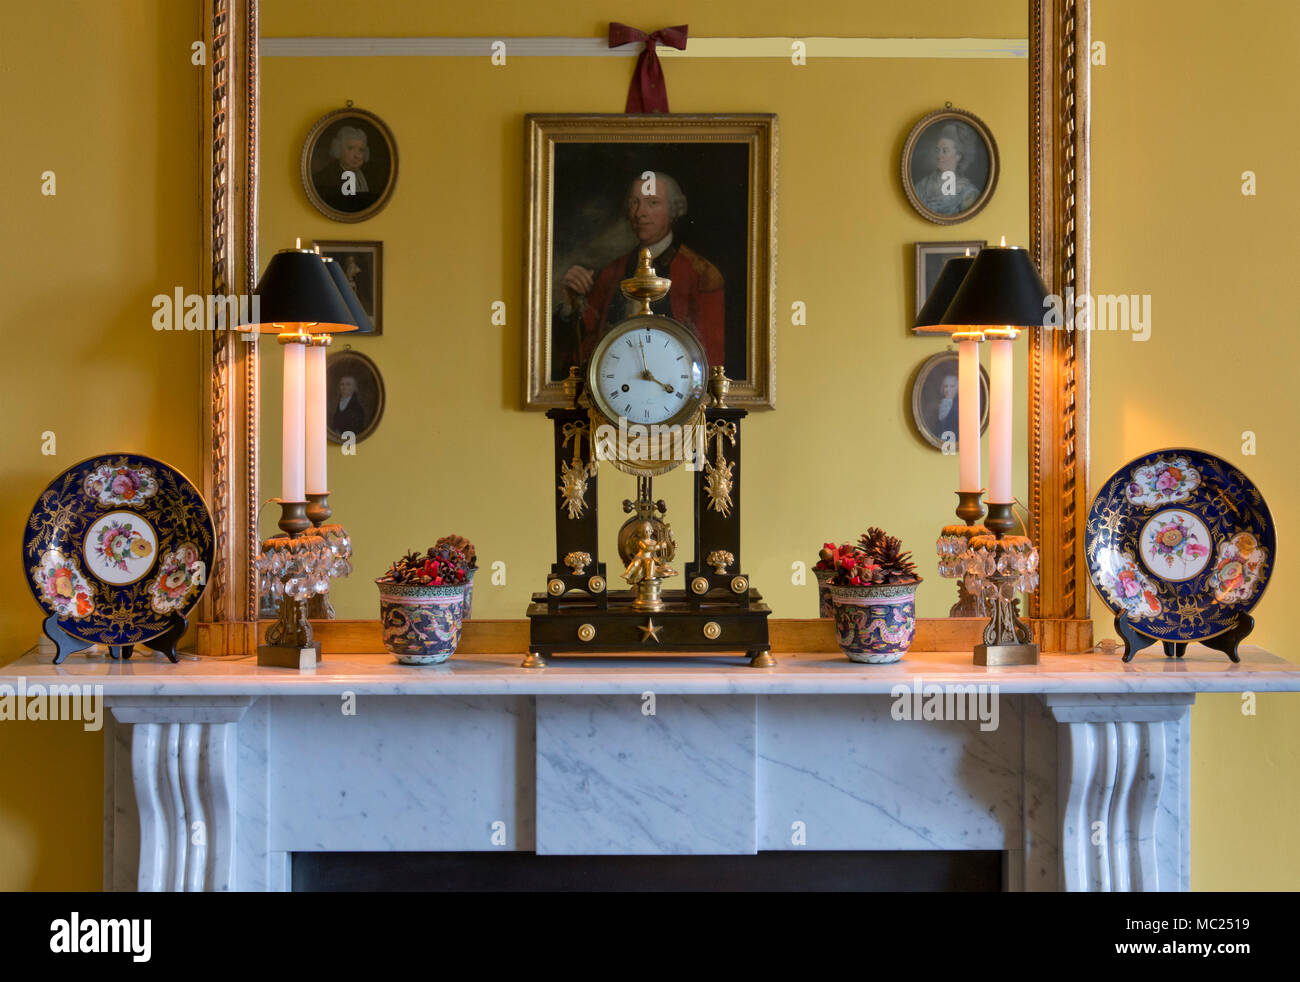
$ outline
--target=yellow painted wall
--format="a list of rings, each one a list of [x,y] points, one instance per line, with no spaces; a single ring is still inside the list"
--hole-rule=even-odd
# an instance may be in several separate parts
[[[1296,322],[1281,290],[1296,256],[1297,202],[1285,183],[1300,140],[1289,125],[1300,99],[1287,70],[1298,16],[1288,4],[1256,3],[1244,14],[1207,1],[1136,5],[1100,0],[1094,19],[1095,36],[1108,42],[1108,65],[1097,70],[1094,94],[1094,254],[1097,291],[1153,293],[1156,322],[1151,341],[1094,340],[1093,460],[1099,478],[1146,448],[1180,441],[1238,459],[1282,517],[1296,507]],[[178,284],[192,290],[198,257],[196,127],[193,71],[187,58],[198,16],[172,0],[131,0],[108,8],[88,1],[29,11],[8,5],[0,16],[0,123],[24,136],[25,152],[6,201],[12,216],[0,253],[7,298],[5,325],[13,351],[0,367],[13,407],[5,415],[4,491],[0,491],[0,553],[17,557],[21,524],[35,496],[56,470],[108,446],[152,453],[193,472],[198,467],[198,365],[194,342],[149,331],[149,297]],[[1293,696],[1261,698],[1257,717],[1242,718],[1235,697],[1202,697],[1193,713],[1193,885],[1198,889],[1294,888],[1300,878],[1300,848],[1294,841],[1298,732]],[[8,723],[0,735],[0,888],[95,888],[99,882],[102,741],[67,726]],[[962,2],[914,7],[850,3],[674,4],[656,14],[659,24],[689,22],[695,34],[932,34],[936,15],[954,35],[1016,36],[1022,15]],[[831,126],[843,134],[828,163],[840,168],[858,154],[868,183],[891,173],[902,135],[878,115],[919,116],[931,95],[866,87],[853,76],[823,90],[861,115],[848,126],[833,107],[797,120],[782,86],[764,85],[739,64],[753,102],[723,106],[781,112],[784,159],[797,169],[801,144]],[[948,237],[917,219],[916,231],[888,230],[894,245],[872,243],[874,225],[862,225],[862,255],[793,254],[785,238],[814,244],[818,231],[844,233],[849,216],[821,217],[817,188],[788,181],[782,164],[780,301],[840,291],[840,281],[886,262],[907,269],[906,241]],[[608,16],[637,17],[593,3],[560,10],[514,1],[446,12],[432,5],[367,4],[366,34],[597,34]],[[519,289],[507,263],[516,261],[518,183],[506,168],[522,158],[516,120],[496,120],[497,133],[473,144],[499,176],[493,194],[470,210],[451,189],[451,214],[469,257],[455,272],[500,269],[502,291]],[[857,322],[864,340],[886,336],[878,361],[920,360],[925,342],[900,337],[903,299],[889,295],[813,314],[808,330]],[[356,34],[356,4],[267,1],[263,24],[269,34]],[[580,63],[583,93],[542,88],[533,109],[614,109],[631,62]],[[38,615],[16,563],[1,570],[3,658],[13,658],[34,639]],[[680,60],[668,67],[675,110],[719,109],[721,82],[706,64]],[[1296,583],[1296,564],[1284,550],[1271,592],[1259,609],[1259,642],[1286,653],[1281,600]],[[797,361],[825,371],[827,352],[800,353],[786,326],[781,334],[782,407],[817,397],[818,379],[789,377]],[[813,481],[795,482],[758,460],[797,513],[823,509],[837,497]],[[778,412],[755,425],[753,442],[793,455],[803,438],[790,414]],[[403,147],[422,127],[436,133],[464,93],[432,90],[422,116],[397,129]],[[505,352],[520,325],[514,315],[510,329],[490,339],[500,409],[520,376]],[[843,427],[845,459],[869,458],[866,425],[900,426],[901,398],[892,417]],[[916,507],[949,509],[913,496],[947,476],[910,469],[892,476]],[[527,447],[536,416],[501,413],[512,445]],[[778,541],[782,566],[754,570],[755,580],[778,577],[803,539]],[[1248,167],[1260,174],[1260,196],[1241,198],[1238,177]],[[39,196],[39,171],[57,171],[59,195]],[[1241,430],[1259,434],[1259,455],[1240,458]],[[40,433],[48,428],[58,435],[58,456],[40,456]],[[816,87],[840,69],[813,65],[805,84]],[[321,112],[345,98],[366,99],[347,91],[322,95]],[[307,8],[318,12],[315,30],[292,29]],[[471,304],[463,330],[488,323]],[[444,296],[426,321],[446,321]],[[465,151],[451,144],[437,158],[453,161]]]
[[[1175,445],[1203,448],[1235,463],[1260,487],[1279,526],[1279,556],[1274,576],[1256,612],[1256,642],[1296,661],[1295,635],[1286,622],[1300,577],[1294,517],[1300,505],[1300,461],[1295,394],[1300,386],[1300,322],[1292,299],[1300,205],[1292,187],[1295,160],[1300,154],[1300,87],[1295,83],[1293,44],[1300,31],[1300,5],[1272,0],[1226,6],[1210,1],[1153,4],[1100,0],[1094,16],[1094,38],[1107,43],[1107,65],[1093,70],[1094,291],[1152,295],[1152,337],[1141,344],[1124,335],[1094,334],[1092,455],[1095,486],[1129,459],[1149,449]],[[1296,889],[1300,884],[1300,844],[1293,833],[1300,799],[1300,703],[1291,695],[1262,696],[1255,717],[1243,716],[1239,696],[1200,696],[1193,712],[1192,869],[1195,889]],[[1258,195],[1243,197],[1241,174],[1248,169],[1257,173]],[[1243,432],[1257,436],[1257,454],[1243,456]],[[1097,637],[1114,636],[1113,627],[1097,616]]]
[[[90,455],[115,450],[143,452],[166,460],[192,476],[199,470],[199,355],[196,335],[153,332],[151,297],[160,292],[196,290],[198,258],[197,81],[189,47],[200,25],[197,8],[167,0],[106,4],[81,0],[56,4],[5,4],[0,14],[0,128],[20,149],[6,169],[5,218],[0,247],[5,352],[0,361],[5,400],[0,511],[0,627],[0,662],[10,661],[35,642],[41,618],[19,561],[22,527],[35,499],[57,472]],[[98,889],[101,881],[102,737],[74,723],[10,722],[0,724],[0,889]],[[41,173],[55,171],[55,196],[41,196]],[[54,433],[56,454],[42,455],[43,433]]]
[[[372,356],[386,377],[386,411],[378,429],[349,456],[330,448],[330,488],[335,517],[353,533],[355,574],[330,591],[340,617],[377,617],[375,579],[397,555],[454,530],[473,539],[483,563],[506,562],[505,585],[477,584],[474,611],[484,617],[520,618],[555,558],[551,423],[539,412],[520,412],[523,371],[524,115],[528,111],[619,112],[633,63],[622,59],[518,58],[494,68],[487,58],[271,58],[263,60],[261,236],[263,259],[301,239],[379,239],[384,243],[384,335],[333,340]],[[913,550],[926,579],[917,598],[922,616],[945,616],[957,589],[934,572],[934,539],[954,511],[957,462],[917,437],[910,425],[911,373],[944,344],[912,334],[914,241],[972,239],[1025,243],[1028,232],[1026,61],[817,60],[803,67],[772,60],[677,60],[666,68],[674,111],[770,111],[779,114],[776,413],[755,413],[746,422],[742,557],[744,569],[780,618],[816,616],[816,580],[792,583],[793,563],[812,564],[823,541],[854,539],[871,524],[883,526]],[[949,100],[983,117],[998,141],[1003,171],[994,198],[974,220],[951,228],[928,223],[907,204],[898,176],[901,148],[914,121]],[[314,210],[302,189],[298,168],[303,140],[318,117],[349,100],[387,120],[400,148],[400,176],[388,208],[365,223],[335,223]],[[264,345],[262,498],[279,495],[280,349]],[[614,573],[613,540],[634,480],[606,467],[600,480],[605,559]],[[681,469],[655,483],[689,559],[691,476]],[[1020,499],[1025,500],[1025,404],[1021,399],[1015,470]],[[508,326],[490,326],[491,304],[500,299],[507,305]],[[807,304],[807,326],[790,325],[794,301]],[[262,533],[274,533],[278,509],[263,512]],[[304,16],[293,33],[308,34],[312,20]]]

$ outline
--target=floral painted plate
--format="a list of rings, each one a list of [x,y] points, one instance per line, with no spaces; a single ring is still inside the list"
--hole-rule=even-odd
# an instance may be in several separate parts
[[[1086,555],[1092,582],[1109,609],[1128,620],[1136,632],[1161,641],[1203,641],[1231,629],[1236,613],[1250,611],[1261,597],[1275,562],[1276,534],[1270,512],[1260,492],[1240,470],[1219,457],[1198,450],[1179,448],[1154,451],[1129,462],[1102,485],[1090,508],[1086,533]]]
[[[47,487],[33,507],[24,533],[23,560],[29,585],[44,611],[57,615],[59,628],[76,638],[108,645],[130,645],[154,639],[171,627],[171,614],[187,615],[201,596],[214,555],[214,525],[199,491],[182,474],[160,461],[136,454],[114,453],[87,459],[66,470]]]

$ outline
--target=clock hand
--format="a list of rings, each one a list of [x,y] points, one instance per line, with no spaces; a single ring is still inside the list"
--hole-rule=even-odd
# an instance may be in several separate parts
[[[668,394],[675,392],[672,386],[659,380],[650,372],[646,361],[644,349],[644,342],[638,337],[639,351],[643,366],[643,371],[641,375],[643,379],[652,381],[663,388]]]
[[[670,385],[661,381],[648,370],[642,373],[642,377],[647,380],[652,381],[663,388],[666,392],[671,393],[674,391],[673,387]]]

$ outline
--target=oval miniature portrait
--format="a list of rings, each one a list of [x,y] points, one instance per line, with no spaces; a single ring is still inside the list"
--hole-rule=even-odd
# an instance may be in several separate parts
[[[385,392],[382,377],[375,362],[365,355],[353,350],[347,349],[328,356],[326,371],[326,423],[329,440],[340,445],[350,438],[353,443],[358,443],[369,437],[379,424],[384,410]]]
[[[912,419],[918,433],[931,445],[942,451],[946,444],[954,453],[959,447],[958,435],[959,431],[958,353],[954,351],[944,351],[929,357],[916,373],[912,388]],[[980,366],[980,433],[987,431],[989,406],[989,382],[987,372]]]
[[[954,109],[942,109],[926,114],[910,131],[904,146],[901,165],[902,181],[908,200],[921,216],[937,224],[951,225],[968,220],[986,206],[996,187],[999,169],[996,142],[985,124],[971,113]]]
[[[396,182],[398,167],[397,147],[391,131],[379,117],[365,110],[349,107],[324,115],[312,128],[303,146],[300,165],[304,188],[311,203],[326,216],[341,222],[358,222],[370,218],[386,206]]]

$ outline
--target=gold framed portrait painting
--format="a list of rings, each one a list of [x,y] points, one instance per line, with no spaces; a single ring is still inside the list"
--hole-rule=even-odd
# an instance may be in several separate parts
[[[371,358],[349,347],[326,356],[326,390],[327,404],[326,427],[329,441],[336,444],[360,443],[372,435],[382,419],[386,400],[385,386],[379,367]]]
[[[995,192],[999,175],[999,156],[996,142],[989,127],[975,114],[948,106],[925,115],[914,125],[907,136],[901,158],[901,178],[908,201],[923,218],[936,224],[951,225],[970,220],[986,206]]]
[[[572,366],[582,367],[605,332],[632,312],[618,284],[633,273],[639,250],[650,248],[657,275],[672,279],[671,292],[651,308],[682,323],[700,339],[710,366],[723,365],[731,382],[729,402],[749,408],[773,408],[777,118],[771,114],[661,115],[532,115],[526,117],[528,309],[525,402],[530,409],[564,404],[563,382]]]
[[[308,200],[321,213],[338,222],[356,223],[373,217],[387,205],[396,184],[398,169],[398,153],[395,137],[385,122],[374,113],[354,107],[349,102],[347,107],[326,114],[316,121],[304,142],[300,159],[300,175]]]

